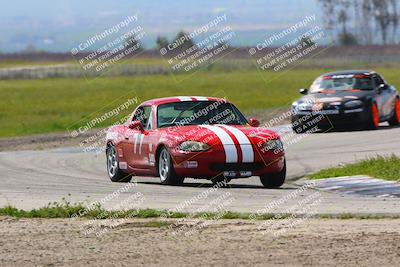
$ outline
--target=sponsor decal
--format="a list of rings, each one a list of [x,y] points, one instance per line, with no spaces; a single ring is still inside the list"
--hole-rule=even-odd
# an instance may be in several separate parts
[[[313,105],[312,110],[313,111],[319,111],[323,109],[323,103],[317,103]]]
[[[153,154],[149,154],[148,158],[149,164],[150,166],[154,166],[155,164],[155,156]]]
[[[119,168],[122,169],[126,170],[127,168],[127,163],[125,162],[119,162]]]
[[[140,134],[140,138],[139,136],[140,140],[139,149],[139,154],[142,154],[142,145],[144,137],[144,134]]]
[[[144,134],[139,134],[135,133],[133,138],[135,139],[134,146],[134,154],[140,153],[139,154],[143,153],[142,152],[142,145],[144,137]]]
[[[358,99],[358,97],[354,96],[344,96],[345,99]]]
[[[354,76],[354,74],[347,74],[345,75],[333,75],[329,77],[332,79],[338,79],[349,78],[353,78]]]
[[[223,171],[223,175],[226,177],[231,178],[241,178],[250,177],[252,176],[252,172],[250,171],[238,171],[240,172],[232,171],[225,171],[224,173]]]
[[[178,99],[183,102],[186,101],[208,101],[210,100],[206,97],[200,96],[177,96]]]
[[[326,97],[322,98],[320,98],[319,97],[318,102],[326,103],[335,102],[341,102],[342,100],[342,98],[338,97]]]

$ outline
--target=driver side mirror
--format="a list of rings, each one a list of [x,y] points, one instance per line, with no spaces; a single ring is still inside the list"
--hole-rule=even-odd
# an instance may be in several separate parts
[[[129,128],[133,130],[137,130],[143,132],[144,130],[144,128],[140,121],[136,120],[135,121],[131,121],[128,126]]]
[[[378,85],[378,89],[377,87],[378,93],[381,93],[386,87],[386,85],[385,84],[382,84]]]
[[[300,88],[302,89],[299,89],[299,93],[305,95],[308,93],[308,89],[304,88]]]
[[[255,127],[256,127],[260,126],[260,122],[256,119],[254,118],[250,118],[249,121],[250,126]]]

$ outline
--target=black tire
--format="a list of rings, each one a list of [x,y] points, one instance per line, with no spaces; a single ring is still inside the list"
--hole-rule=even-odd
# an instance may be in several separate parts
[[[163,147],[158,154],[157,164],[158,174],[159,175],[161,184],[168,185],[178,185],[183,183],[184,181],[184,177],[180,177],[176,175],[173,165],[172,157],[168,151],[165,147]]]
[[[270,173],[260,176],[260,180],[264,187],[269,188],[277,188],[281,187],[284,183],[286,178],[286,162],[285,160],[284,167],[280,172],[274,173]]]
[[[399,118],[400,114],[399,107],[396,105],[399,105],[400,107],[400,99],[398,98],[396,98],[396,100],[393,114],[392,118],[388,121],[390,126],[399,126],[400,124]]]
[[[212,178],[211,179],[211,180],[214,185],[218,183],[225,182],[226,184],[230,182],[231,180],[232,179],[228,178],[221,174],[221,175],[216,176]]]
[[[119,168],[119,160],[118,153],[113,144],[109,144],[107,147],[106,152],[107,168],[107,172],[109,177],[112,182],[122,182],[126,183],[131,181],[132,177],[132,175],[126,173]]]
[[[326,133],[334,130],[336,128],[332,125],[334,124],[330,125],[326,125],[320,126],[318,127],[318,131],[321,133]]]

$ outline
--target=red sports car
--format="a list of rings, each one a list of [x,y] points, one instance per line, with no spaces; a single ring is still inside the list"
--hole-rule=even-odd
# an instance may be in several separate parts
[[[286,175],[286,164],[283,145],[278,135],[272,131],[259,127],[259,122],[255,119],[247,120],[241,112],[232,104],[222,98],[182,96],[150,100],[139,105],[127,121],[122,125],[117,125],[110,128],[107,133],[106,153],[108,175],[113,182],[129,182],[132,175],[151,176],[158,176],[162,184],[182,184],[185,177],[210,179],[214,182],[228,181],[232,179],[259,176],[262,184],[267,188],[278,188],[284,183]]]

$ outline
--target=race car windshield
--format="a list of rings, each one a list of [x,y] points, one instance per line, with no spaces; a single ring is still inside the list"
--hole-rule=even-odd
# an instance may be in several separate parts
[[[188,101],[186,102],[179,102],[164,104],[159,106],[157,112],[157,123],[158,127],[178,126],[191,125],[214,124],[243,125],[247,125],[247,120],[239,110],[234,105],[225,102],[201,101]]]
[[[356,77],[352,76],[345,77],[337,77],[327,76],[316,79],[310,88],[310,93],[317,93],[325,91],[337,91],[360,90],[372,90],[373,88],[372,83],[372,79],[369,77]]]

